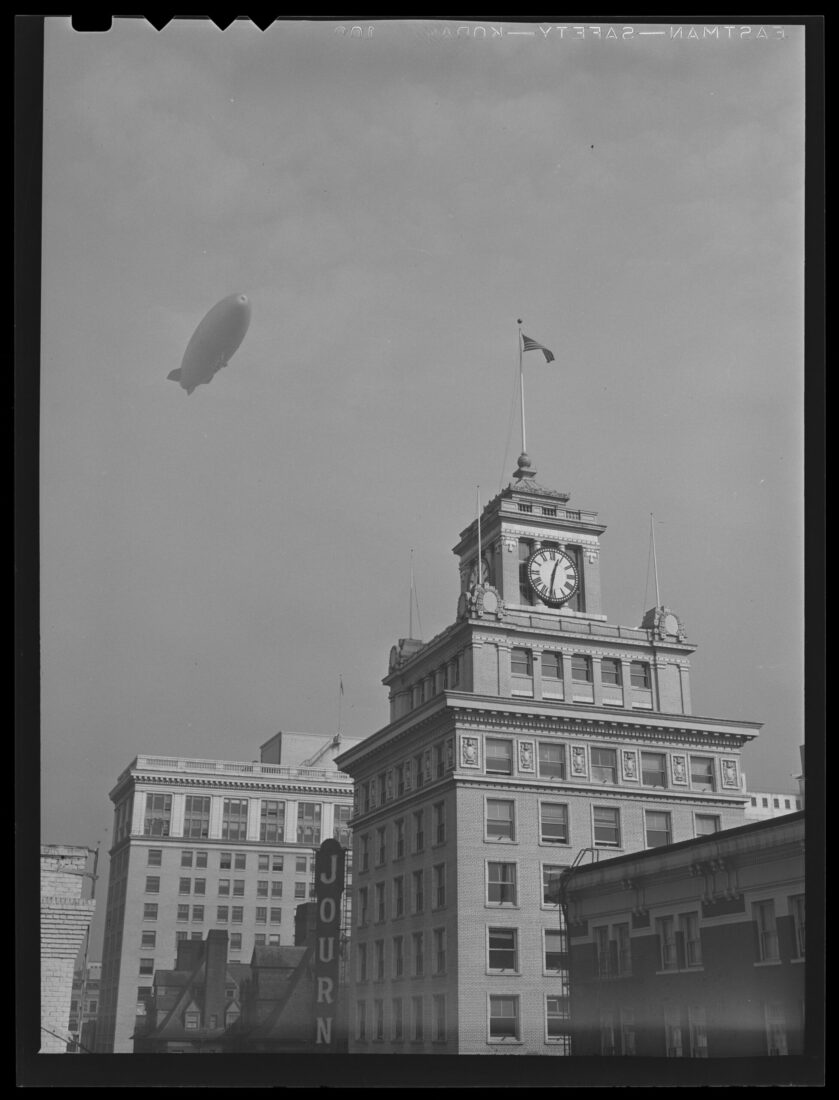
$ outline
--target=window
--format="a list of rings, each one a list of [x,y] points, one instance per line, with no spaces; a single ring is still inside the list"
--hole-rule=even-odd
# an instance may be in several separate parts
[[[805,895],[801,894],[789,897],[789,907],[793,922],[793,957],[804,959],[805,955],[806,938],[805,933]]]
[[[382,827],[377,830],[376,865],[380,866],[386,862],[387,854],[386,833],[386,829]]]
[[[598,781],[602,783],[615,784],[617,780],[617,755],[616,750],[603,748],[591,747],[591,768],[593,781]]]
[[[487,866],[487,900],[490,905],[517,905],[517,886],[516,867],[515,863],[489,862]]]
[[[229,921],[229,907],[225,905],[226,906],[217,906],[217,910],[216,921],[222,923]]]
[[[488,970],[498,972],[516,972],[518,968],[517,947],[517,929],[507,928],[488,928]]]
[[[196,851],[195,866],[199,869],[208,867],[208,855],[207,851]]]
[[[398,918],[404,916],[404,877],[400,875],[393,879],[393,917]]]
[[[149,866],[162,866],[162,849],[148,849],[147,862]]]
[[[177,909],[177,920],[185,922],[189,920],[190,908],[188,904],[178,904]]]
[[[271,898],[279,898],[283,896],[283,883],[279,880],[275,880],[271,882]]]
[[[267,898],[269,889],[269,880],[258,880],[256,893],[257,897],[262,897]]]
[[[444,907],[446,904],[446,868],[445,864],[434,865],[432,870],[433,880],[432,908],[437,909]]]
[[[501,1041],[509,1039],[518,1040],[520,1036],[519,1031],[519,998],[515,996],[490,996],[489,1041]]]
[[[147,876],[145,882],[145,893],[160,893],[160,876]]]
[[[763,809],[764,808],[768,808],[769,803],[768,802],[768,798],[763,796],[761,800],[762,804]]]
[[[539,775],[544,778],[566,779],[566,754],[565,745],[539,742],[538,747]]]
[[[393,974],[394,978],[402,978],[404,971],[404,940],[402,936],[393,937],[392,950],[392,958]]]
[[[666,1052],[667,1057],[683,1057],[681,1018],[679,1007],[672,1006],[666,1006],[664,1010],[664,1021]]]
[[[231,918],[234,923],[243,923],[243,906],[233,906],[231,912]]]
[[[268,946],[279,946],[281,938],[279,934],[268,934]]]
[[[385,921],[385,884],[380,882],[375,884],[376,923]]]
[[[422,869],[412,873],[412,907],[414,913],[422,913],[424,906],[424,872]]]
[[[721,824],[719,815],[709,815],[697,814],[695,818],[696,836],[710,835],[720,831]]]
[[[360,1041],[367,1041],[366,1020],[366,1003],[363,1001],[356,1001],[356,1038]]]
[[[632,661],[630,664],[630,679],[632,688],[651,689],[651,676],[649,662]]]
[[[414,852],[422,852],[424,848],[424,810],[419,810],[414,813]]]
[[[151,836],[170,836],[172,795],[149,793],[146,797],[146,806],[144,820],[144,835]]]
[[[773,798],[773,808],[780,808],[780,803],[778,798]]]
[[[565,868],[559,865],[554,865],[542,864],[542,904],[555,906],[559,904],[560,896],[560,881],[562,872]]]
[[[751,805],[755,807],[757,806],[757,798],[754,796],[752,796],[750,802],[751,800]]]
[[[194,905],[192,908],[192,922],[203,922],[204,918],[204,905]]]
[[[179,879],[179,894],[191,894],[191,879],[187,877],[183,877]]]
[[[432,998],[432,1037],[435,1042],[446,1042],[446,998],[444,994],[434,994]]]
[[[255,912],[255,918],[257,923],[267,923],[267,907],[257,906]]]
[[[708,1058],[706,1015],[704,1007],[696,1006],[689,1006],[688,1011],[688,1027],[690,1051],[690,1057],[697,1058]]]
[[[685,966],[691,968],[697,968],[702,966],[702,954],[698,912],[680,915],[680,930],[683,938],[685,957]]]
[[[266,935],[263,933],[257,933],[254,937],[254,946],[256,947],[265,946],[266,942]]]
[[[383,981],[385,974],[385,967],[384,940],[379,940],[374,942],[374,978],[378,981]]]
[[[520,603],[528,605],[533,605],[536,599],[529,582],[527,570],[527,561],[533,549],[533,545],[530,540],[520,539],[518,543],[519,569],[519,593]]]
[[[400,819],[394,822],[394,859],[402,858],[405,854],[405,824],[404,819]]]
[[[270,909],[270,923],[281,923],[282,919],[282,911],[280,908],[272,907]],[[235,914],[236,910],[234,908],[234,920],[236,919]]]
[[[641,751],[641,760],[642,781],[645,786],[662,787],[667,787],[666,768],[666,759],[665,754]]]
[[[335,804],[333,814],[333,836],[343,847],[348,848],[351,842],[350,835],[349,822],[353,813],[353,806],[346,804]]]
[[[405,770],[404,765],[398,765],[395,769],[395,775],[396,793],[398,797],[405,793]]]
[[[414,764],[415,762],[416,785],[418,789],[422,787],[424,782],[423,754],[419,754],[415,757]]]
[[[634,1056],[636,1052],[635,1023],[635,1015],[633,1010],[624,1008],[620,1010],[620,1032],[622,1048],[622,1054],[625,1056]]]
[[[494,774],[513,775],[513,741],[493,738],[486,738],[486,772]]]
[[[511,674],[515,676],[531,678],[533,674],[533,658],[531,649],[520,647],[511,647]]]
[[[540,806],[540,833],[542,842],[569,844],[568,821],[568,815],[567,806],[563,804],[542,802]]]
[[[593,929],[595,942],[597,973],[599,977],[611,977],[615,972],[610,945],[609,930],[608,926],[601,926]]]
[[[144,903],[143,912],[143,920],[157,920],[158,914],[158,903]]]
[[[438,975],[446,972],[446,928],[438,928],[433,930],[434,954],[434,973]]]
[[[610,1012],[602,1011],[599,1014],[600,1046],[600,1050],[601,1056],[608,1057],[616,1055],[617,1051],[615,1024],[614,1014]]]
[[[562,680],[562,665],[561,654],[557,652],[547,651],[543,651],[541,659],[542,671],[542,676],[543,680]]]
[[[672,840],[671,814],[666,812],[647,810],[645,814],[646,846],[650,848],[671,844]]]
[[[258,854],[258,871],[265,871],[269,870],[269,855],[265,854]]]
[[[571,1049],[570,1040],[570,1020],[569,1001],[568,997],[546,996],[546,1033],[548,1042],[561,1045],[565,1054],[570,1054]]]
[[[285,814],[285,802],[276,800],[261,800],[260,807],[260,841],[275,844],[281,844],[284,840]]]
[[[544,968],[547,973],[560,973],[566,971],[568,967],[567,935],[564,929],[553,929],[549,928],[544,930]]]
[[[210,797],[186,795],[185,800],[185,806],[183,832],[184,837],[199,838],[207,838],[209,834],[210,802]]]
[[[222,834],[223,839],[240,840],[246,840],[247,834],[248,799],[223,799]]]
[[[154,971],[154,958],[141,957],[139,960],[139,973],[142,975],[153,975]]]
[[[294,885],[294,899],[306,899],[306,883],[297,881]]]
[[[197,878],[193,880],[193,893],[197,895],[204,895],[206,892],[206,879],[202,878]]]
[[[221,896],[230,896],[230,879],[219,879],[218,884],[218,894]]]
[[[413,1041],[424,1041],[423,999],[420,995],[411,998],[412,1008],[412,1037]]]
[[[785,799],[784,802],[784,806],[787,810],[791,808],[791,804],[790,799]]]
[[[619,976],[630,976],[632,971],[631,958],[631,950],[630,927],[629,923],[621,923],[613,926],[614,940],[616,944],[616,971]]]
[[[235,932],[230,934],[230,951],[241,951],[242,947],[242,933]]]
[[[360,868],[361,872],[365,872],[369,870],[370,862],[370,840],[369,835],[366,834],[360,837]]]
[[[691,772],[691,784],[694,789],[708,791],[713,791],[715,788],[714,777],[714,767],[713,758],[690,756]]]
[[[620,828],[619,809],[608,807],[600,807],[594,806],[593,811],[594,837],[596,846],[620,847]]]
[[[141,936],[141,947],[154,949],[156,945],[156,931],[142,931]]]
[[[488,840],[507,840],[511,841],[515,839],[514,804],[513,800],[502,800],[488,798],[486,802],[487,808],[487,818],[486,831]]]
[[[232,852],[221,852],[219,858],[219,869],[232,869]]]
[[[764,1005],[767,1051],[770,1056],[784,1056],[788,1054],[785,1013],[783,1004],[779,1002],[769,1002]]]
[[[656,919],[656,931],[659,939],[660,959],[660,969],[664,971],[678,969],[677,946],[675,936],[675,922],[673,916]]]
[[[369,918],[368,903],[368,887],[361,887],[358,891],[358,927],[364,927],[367,923]]]
[[[297,856],[295,859],[295,871],[298,873],[306,873],[308,869],[308,860],[306,856]]]
[[[591,660],[589,656],[578,654],[572,655],[572,679],[577,682],[588,683],[592,683],[592,671]]]
[[[759,960],[764,961],[774,961],[779,959],[778,940],[774,900],[753,903],[753,914],[757,929]]]
[[[386,773],[384,772],[379,774],[376,781],[377,791],[377,797],[378,805],[382,806],[385,804],[387,796],[387,781]]]
[[[364,983],[367,979],[367,943],[359,943],[357,946],[357,952],[356,956],[357,964],[357,980]]]
[[[434,844],[443,844],[446,840],[446,827],[445,802],[440,802],[433,805],[433,810]]]
[[[298,807],[297,842],[314,847],[318,847],[321,842],[321,803],[299,802]]]
[[[436,778],[441,778],[444,774],[445,767],[444,764],[444,748],[442,744],[434,745],[433,753],[435,774]]]
[[[420,931],[412,934],[413,972],[413,976],[418,977],[422,977],[424,973],[424,933]]]
[[[392,1002],[391,1036],[394,1041],[402,1041],[404,1037],[403,1028],[403,1002],[401,998],[394,998]]]
[[[601,663],[601,681],[604,685],[617,686],[621,686],[621,664],[620,660],[612,658],[602,658]]]

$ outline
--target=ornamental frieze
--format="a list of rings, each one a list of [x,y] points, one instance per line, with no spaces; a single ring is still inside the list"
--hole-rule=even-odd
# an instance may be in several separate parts
[[[580,545],[586,548],[599,549],[599,537],[572,530],[568,530],[557,527],[545,528],[540,527],[509,524],[505,521],[502,526],[501,539],[513,539],[524,538],[533,540],[540,539],[555,542],[565,541],[573,545]]]

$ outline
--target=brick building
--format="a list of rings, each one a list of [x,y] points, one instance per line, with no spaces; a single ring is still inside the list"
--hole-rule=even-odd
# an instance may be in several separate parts
[[[513,480],[462,533],[454,551],[460,562],[460,594],[455,622],[429,642],[403,638],[391,651],[389,671],[390,723],[337,758],[356,783],[353,827],[354,919],[350,981],[350,1052],[568,1054],[570,1047],[567,939],[555,891],[559,875],[584,848],[610,855],[664,845],[730,828],[744,822],[741,747],[758,734],[759,724],[693,715],[690,691],[690,645],[678,617],[666,607],[653,607],[636,629],[609,623],[600,603],[600,538],[605,529],[594,512],[567,507],[568,494],[539,486],[527,455],[521,455]]]
[[[173,964],[182,941],[204,941],[209,929],[227,930],[230,964],[248,961],[255,947],[289,945],[294,942],[294,907],[313,893],[314,853],[327,836],[349,845],[348,823],[352,807],[351,782],[335,765],[335,755],[354,742],[335,737],[325,741],[306,734],[281,732],[260,747],[260,760],[247,762],[139,755],[120,776],[110,795],[115,809],[102,964],[102,984],[96,1052],[132,1053],[134,1028],[144,1015],[155,972]]]
[[[799,812],[665,847],[583,865],[569,872],[562,886],[568,914],[574,1054],[581,1055],[712,1058],[802,1054],[804,1043],[805,964],[804,814]]]
[[[95,901],[83,898],[88,856],[88,848],[65,845],[41,845],[40,861],[41,986],[41,1053],[66,1053],[69,1036],[69,1025],[75,964],[95,910]]]

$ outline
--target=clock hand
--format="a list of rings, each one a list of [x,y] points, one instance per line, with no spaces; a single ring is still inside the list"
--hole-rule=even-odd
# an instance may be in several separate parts
[[[550,591],[553,595],[554,589],[554,582],[559,562],[559,560],[557,560],[554,565],[551,577],[550,584]]]

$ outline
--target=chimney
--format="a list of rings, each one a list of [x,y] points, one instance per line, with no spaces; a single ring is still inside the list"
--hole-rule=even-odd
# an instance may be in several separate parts
[[[203,1025],[207,1030],[223,1029],[226,1004],[225,994],[228,944],[228,934],[226,930],[214,929],[208,932],[206,941],[205,962],[205,983]]]

